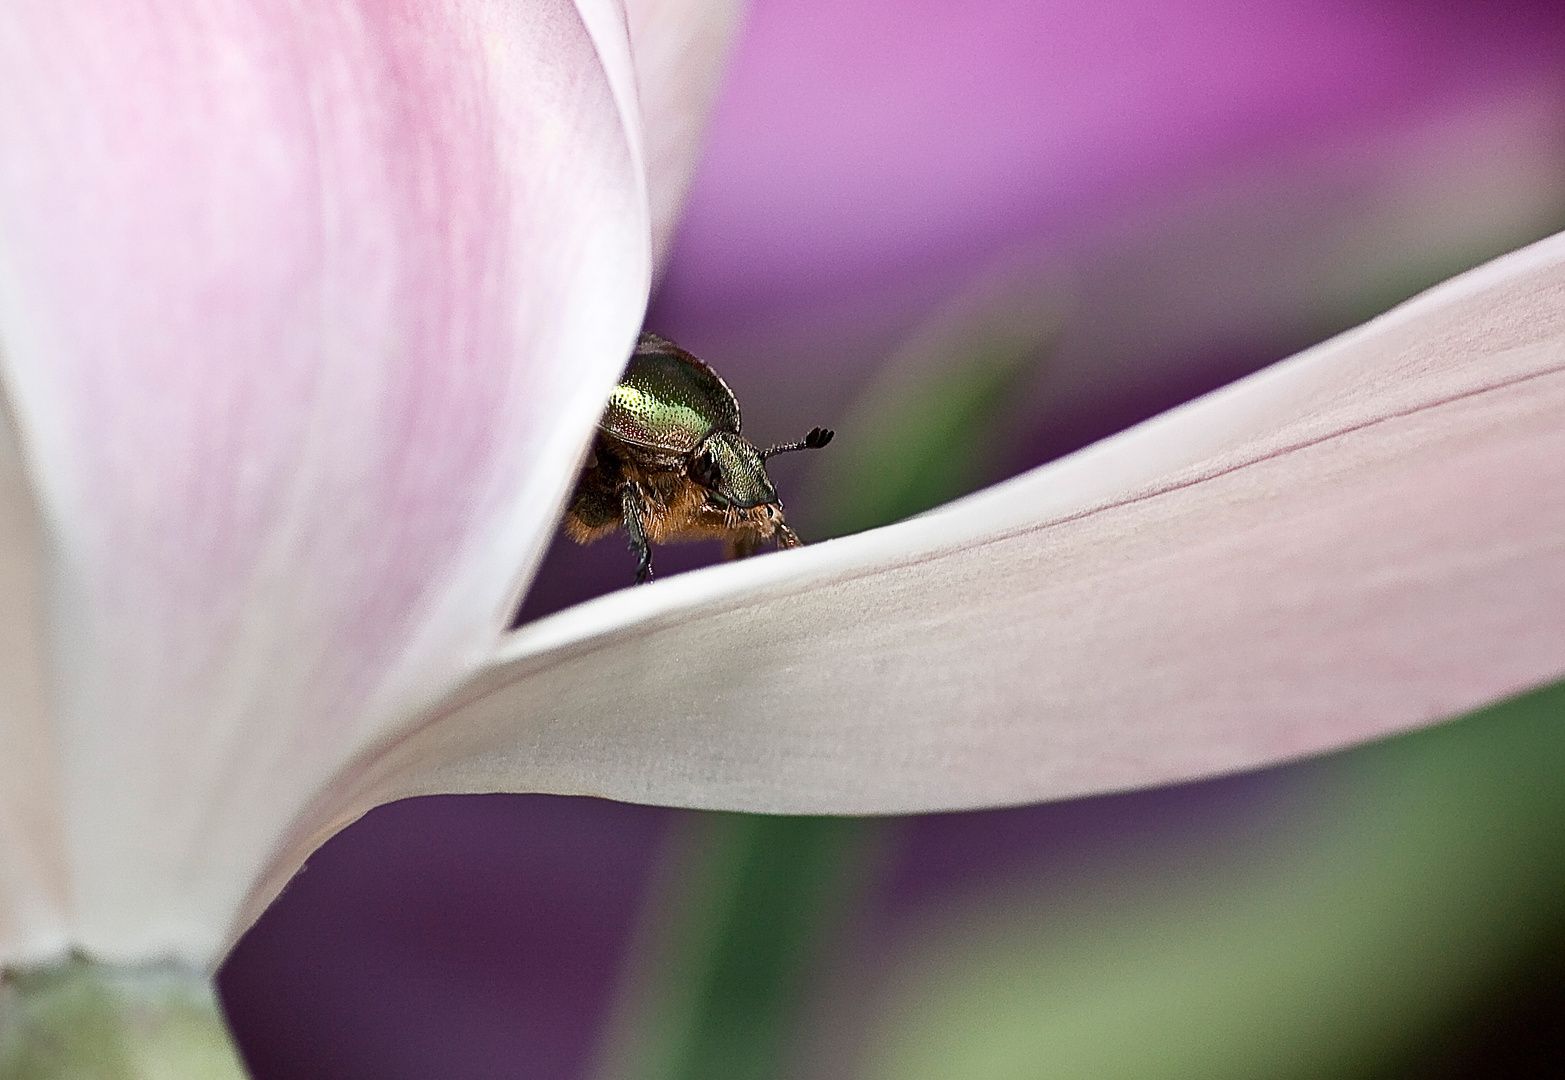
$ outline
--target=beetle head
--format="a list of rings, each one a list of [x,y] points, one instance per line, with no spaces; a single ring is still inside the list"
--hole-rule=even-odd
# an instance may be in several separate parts
[[[723,501],[739,509],[746,509],[777,502],[777,494],[766,472],[761,452],[740,436],[720,431],[708,436],[692,456],[689,469],[691,479],[714,493]]]

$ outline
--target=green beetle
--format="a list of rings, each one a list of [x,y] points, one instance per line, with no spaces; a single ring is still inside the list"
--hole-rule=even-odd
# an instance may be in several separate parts
[[[636,582],[645,583],[652,578],[651,544],[715,538],[726,542],[729,558],[752,556],[768,541],[780,548],[800,546],[800,539],[785,522],[782,506],[764,467],[766,459],[779,453],[824,447],[833,438],[832,430],[815,427],[800,441],[759,450],[740,435],[740,407],[731,390],[709,365],[666,339],[644,332],[598,424],[596,439],[567,508],[564,529],[571,538],[584,545],[624,527],[637,562]]]

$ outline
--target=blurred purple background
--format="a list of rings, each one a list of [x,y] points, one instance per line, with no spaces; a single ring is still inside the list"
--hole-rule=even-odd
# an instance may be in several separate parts
[[[1058,456],[1323,338],[1452,273],[1554,230],[1565,217],[1565,6],[1473,0],[1072,0],[757,0],[738,49],[688,210],[647,324],[717,363],[745,404],[747,432],[762,443],[839,419],[893,354],[974,283],[1002,275],[1068,313],[1060,341],[1031,381],[1001,471],[1015,471]],[[329,843],[236,949],[221,977],[234,1028],[258,1078],[583,1078],[589,1075],[660,845],[686,814],[582,799],[495,796],[419,800],[379,809]],[[1138,846],[1224,850],[1320,798],[1308,767],[1181,788],[1049,807],[891,821],[881,827],[881,861],[857,925],[860,959],[897,926],[1005,878],[1037,887]],[[530,619],[628,582],[633,563],[616,540],[585,549],[556,544],[523,611]],[[792,514],[810,520],[808,462],[783,459],[776,470]],[[712,560],[715,550],[660,549],[663,574]],[[1542,976],[1536,1002],[1556,1001],[1559,982]]]
[[[551,1080],[588,1077],[655,859],[691,812],[552,796],[448,796],[412,800],[378,809],[328,843],[236,949],[220,980],[231,1023],[258,1079],[517,1078]],[[1052,806],[899,820],[882,839],[884,863],[858,916],[871,955],[927,913],[973,893],[1014,886],[1057,888],[1104,861],[1166,847],[1181,854],[1266,837],[1266,826],[1309,792],[1287,776],[1264,775]]]

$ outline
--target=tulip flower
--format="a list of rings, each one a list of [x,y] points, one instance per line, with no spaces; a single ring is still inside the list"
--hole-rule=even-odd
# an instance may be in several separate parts
[[[1434,721],[1565,675],[1561,626],[1565,387],[1565,238],[1549,240],[1467,274],[1338,339],[1046,468],[893,527],[624,591],[508,633],[509,617],[551,531],[607,390],[628,354],[684,182],[729,15],[671,3],[631,9],[581,2],[281,10],[236,4],[180,18],[151,3],[65,10],[23,2],[0,23],[0,354],[4,363],[5,676],[0,783],[0,943],[18,1013],[45,1030],[55,1016],[154,1014],[166,1033],[152,1050],[124,1040],[125,1060],[167,1051],[213,1013],[205,975],[321,841],[378,803],[432,792],[543,791],[760,812],[885,813],[1012,804],[1214,775],[1318,752]],[[42,1070],[24,1037],[12,1067]],[[223,1057],[198,1038],[189,1062]]]
[[[363,4],[311,10],[244,2],[193,11],[157,3],[10,6],[1,18],[0,345],[5,381],[6,662],[0,776],[0,959],[16,972],[14,1013],[47,1026],[60,1001],[125,982],[49,966],[74,953],[124,973],[158,960],[199,986],[238,932],[299,814],[350,760],[487,666],[643,316],[655,244],[667,235],[733,16],[725,4],[558,3]]]

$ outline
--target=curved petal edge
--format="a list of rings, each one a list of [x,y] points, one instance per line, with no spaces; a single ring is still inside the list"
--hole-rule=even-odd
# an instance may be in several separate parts
[[[492,666],[429,718],[365,753],[294,833],[297,854],[379,801],[432,792],[549,791],[682,806],[785,813],[877,814],[1001,806],[1188,780],[1294,759],[1428,724],[1565,675],[1565,337],[1565,236],[1557,236],[1448,282],[1358,329],[1075,455],[916,519],[854,537],[692,574],[604,598],[516,631]]]

